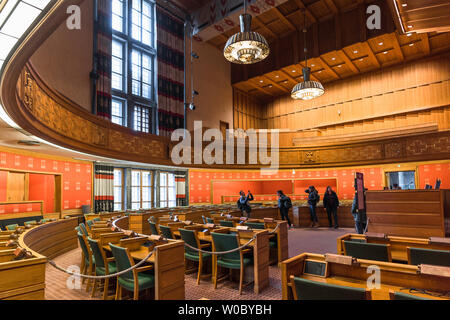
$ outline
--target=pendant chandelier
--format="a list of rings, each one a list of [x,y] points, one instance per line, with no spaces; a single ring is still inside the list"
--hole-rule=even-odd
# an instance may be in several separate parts
[[[229,38],[224,48],[224,55],[227,60],[233,63],[242,64],[252,64],[263,60],[270,54],[270,49],[266,40],[261,34],[251,31],[251,24],[252,16],[246,13],[246,2],[249,0],[244,0],[244,14],[239,16],[241,32],[235,34]]]
[[[306,27],[306,12],[304,18],[304,30],[303,28],[304,35],[304,42],[305,48],[304,46],[305,58],[305,66],[302,71],[303,75],[303,82],[298,83],[293,89],[291,95],[292,98],[295,99],[310,100],[320,96],[324,94],[324,89],[323,85],[319,82],[310,80],[310,74],[311,70],[307,65],[307,58],[306,35],[307,30]]]

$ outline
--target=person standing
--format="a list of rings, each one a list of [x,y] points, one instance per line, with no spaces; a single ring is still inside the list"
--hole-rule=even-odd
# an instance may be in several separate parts
[[[244,191],[241,190],[239,193],[240,195],[240,197],[237,202],[238,208],[241,210],[242,214],[246,213],[247,218],[250,218],[251,208],[249,202],[250,201],[254,200],[254,198],[249,189],[248,192],[247,197],[244,192]]]
[[[332,189],[329,185],[326,189],[325,194],[323,200],[323,204],[325,211],[326,209],[330,229],[333,225],[332,217],[334,220],[334,228],[337,229],[338,225],[337,210],[339,206],[339,202],[337,194]]]
[[[293,228],[292,227],[291,222],[289,218],[289,211],[292,206],[292,203],[290,198],[284,194],[282,190],[278,190],[277,192],[278,198],[279,196],[278,202],[278,206],[282,220],[286,220],[288,223],[289,229]]]
[[[310,227],[319,227],[318,219],[317,217],[316,210],[316,206],[319,201],[320,201],[320,197],[317,190],[316,190],[314,186],[310,186],[305,192],[308,193],[308,203],[310,211],[311,217],[311,222]]]
[[[351,212],[354,218],[356,232],[359,234],[363,234],[366,228],[367,220],[366,212],[365,209],[359,210],[358,207],[358,193],[356,190],[355,193],[352,205]],[[365,194],[368,189],[364,189],[364,203],[365,201]]]

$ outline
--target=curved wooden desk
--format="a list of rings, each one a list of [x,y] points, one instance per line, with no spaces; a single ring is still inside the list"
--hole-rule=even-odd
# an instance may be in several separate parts
[[[78,244],[76,234],[74,229],[78,224],[78,218],[69,218],[71,219],[66,219],[48,223],[34,227],[23,233],[19,239],[19,245],[24,248],[30,251],[34,254],[38,254],[52,259],[64,253],[72,250],[78,248]]]
[[[45,274],[47,257],[52,258],[78,247],[74,229],[77,224],[77,219],[73,218],[48,223],[36,226],[31,229],[25,231],[18,239],[19,246],[29,251],[33,254],[33,258],[15,261],[14,249],[1,251],[0,270],[0,299],[21,300],[45,300]]]

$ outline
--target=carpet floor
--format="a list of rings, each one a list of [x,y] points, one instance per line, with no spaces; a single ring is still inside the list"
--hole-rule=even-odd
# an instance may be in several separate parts
[[[219,282],[216,291],[210,279],[203,279],[199,285],[196,284],[197,273],[185,275],[185,294],[187,300],[197,300],[203,298],[214,300],[264,300],[281,299],[281,273],[279,268],[275,265],[269,267],[269,287],[265,289],[259,294],[255,294],[251,285],[244,288],[242,295],[239,295],[238,288],[238,281],[231,282],[226,280]],[[354,232],[354,230],[349,228],[332,229],[324,228],[319,228],[315,229],[291,229],[288,234],[289,248],[289,257],[295,256],[304,252],[317,253],[337,253],[337,238],[342,235]],[[90,293],[86,292],[85,285],[76,286],[70,277],[64,273],[47,264],[46,269],[46,300],[95,300],[102,299],[100,292],[92,298]],[[58,264],[66,269],[68,266],[79,267],[81,258],[81,249],[76,249],[59,256],[53,260]]]

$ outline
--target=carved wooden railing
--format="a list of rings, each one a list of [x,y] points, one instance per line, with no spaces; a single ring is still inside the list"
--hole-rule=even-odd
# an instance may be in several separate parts
[[[40,78],[37,71],[27,64],[30,57],[51,34],[66,19],[65,4],[81,2],[79,0],[60,1],[44,20],[38,23],[17,48],[4,71],[0,82],[1,102],[9,115],[22,129],[49,142],[81,152],[116,159],[164,165],[174,165],[170,157],[172,148],[175,144],[166,138],[134,131],[97,117],[46,85]],[[450,131],[437,131],[392,137],[381,135],[379,139],[371,136],[369,141],[365,141],[363,136],[358,140],[337,141],[332,139],[328,144],[322,141],[315,145],[310,139],[307,146],[300,143],[295,146],[284,144],[278,149],[280,168],[324,167],[373,164],[446,159],[450,159]],[[185,164],[186,167],[230,168],[258,168],[262,166],[260,163],[248,164],[248,146],[246,152],[246,164],[242,165],[214,164]],[[280,132],[280,140],[285,140],[290,136]],[[235,148],[235,159],[237,153]]]

